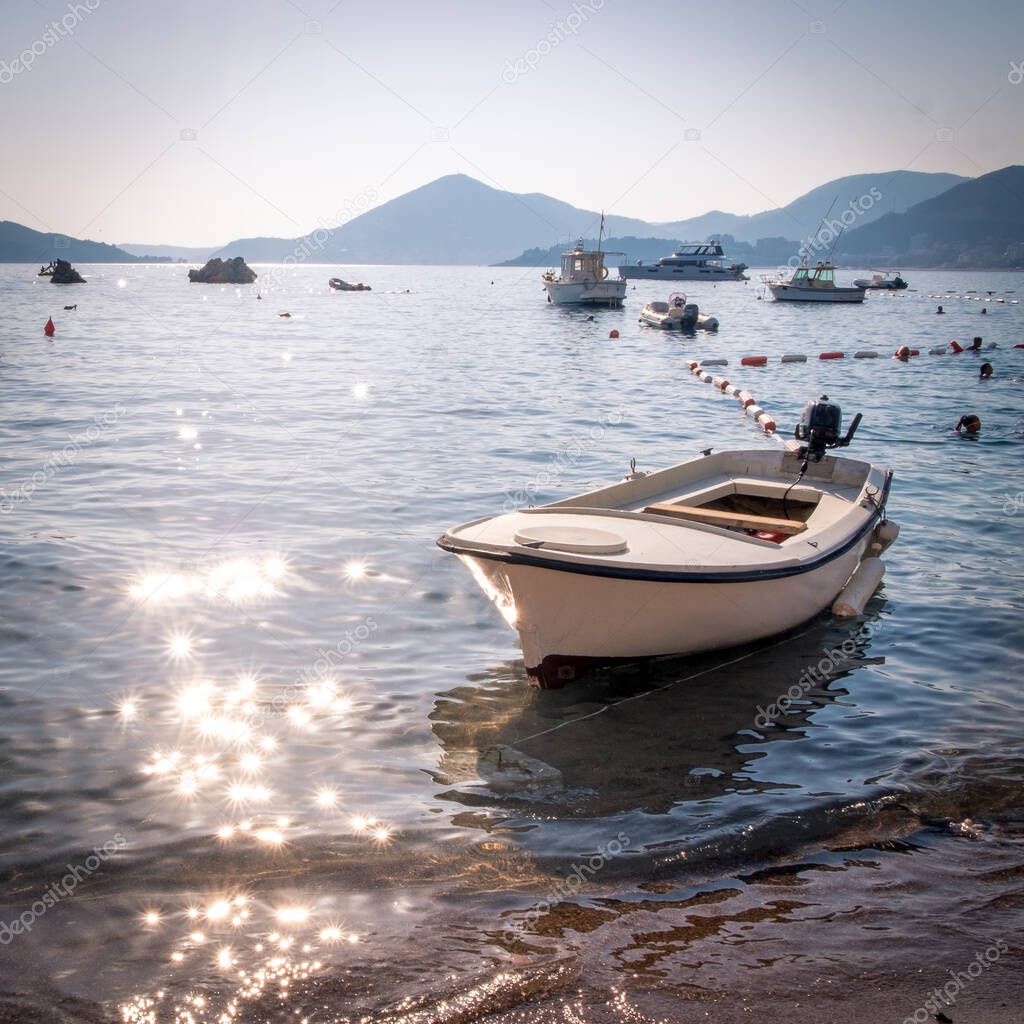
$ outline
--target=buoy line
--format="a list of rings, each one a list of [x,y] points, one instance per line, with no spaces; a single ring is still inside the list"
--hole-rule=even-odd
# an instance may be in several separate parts
[[[718,365],[725,364],[726,360],[707,360],[703,365],[695,360],[689,360],[687,364],[691,373],[704,383],[709,383],[722,393],[735,397],[746,415],[753,420],[769,436],[774,435],[777,428],[774,418],[758,403],[749,391],[741,389],[732,384],[727,378],[708,374],[703,367],[714,363]],[[752,365],[764,365],[759,363]]]
[[[846,358],[863,359],[886,358],[886,354],[872,350],[858,350],[851,353],[840,351],[832,351],[809,355],[804,353],[786,353],[777,358],[778,364],[804,363],[813,358],[824,361],[841,360]],[[946,345],[936,346],[926,349],[908,348],[907,354],[911,357],[927,354],[936,356],[950,354],[958,354],[968,351],[991,351],[1000,347],[993,341],[979,348],[962,347],[959,342],[953,340]],[[739,365],[747,367],[764,367],[768,365],[770,357],[766,355],[746,355],[739,358]],[[729,366],[729,360],[724,357],[713,357],[690,362],[702,367]],[[1012,349],[1024,349],[1024,343],[1015,343]]]

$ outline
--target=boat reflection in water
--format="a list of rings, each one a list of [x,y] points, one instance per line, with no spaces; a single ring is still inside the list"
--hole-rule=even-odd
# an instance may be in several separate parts
[[[741,648],[611,670],[566,690],[540,691],[523,685],[526,673],[520,661],[493,671],[488,680],[439,694],[430,720],[444,748],[434,778],[448,788],[442,798],[473,807],[494,806],[501,817],[541,806],[546,817],[605,819],[635,812],[660,816],[684,804],[778,788],[779,782],[762,777],[756,768],[769,742],[805,739],[817,712],[848,694],[839,682],[869,660],[870,629],[825,617],[781,638]],[[780,696],[789,709],[777,715]],[[689,838],[685,831],[675,835],[679,843]]]

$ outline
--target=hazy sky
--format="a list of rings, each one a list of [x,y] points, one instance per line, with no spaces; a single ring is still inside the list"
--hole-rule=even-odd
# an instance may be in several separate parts
[[[815,185],[844,174],[901,168],[975,175],[1024,160],[1024,6],[1020,1],[833,0],[819,6],[807,0],[641,0],[435,0],[75,0],[0,0],[0,117],[5,133],[0,179],[0,219],[103,241],[218,245],[243,235],[298,235],[375,195],[379,203],[456,170],[513,192],[545,192],[584,207],[666,222],[717,208],[744,214],[786,203]]]

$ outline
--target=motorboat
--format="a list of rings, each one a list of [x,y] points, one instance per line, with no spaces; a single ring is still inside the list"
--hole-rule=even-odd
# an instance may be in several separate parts
[[[811,267],[806,262],[796,269],[789,281],[778,278],[766,280],[766,284],[776,300],[784,301],[854,303],[864,302],[866,288],[862,285],[840,286],[835,283],[835,265],[830,261],[820,261]]]
[[[451,529],[436,541],[441,548],[458,556],[510,626],[519,632],[527,672],[538,686],[554,689],[604,664],[726,648],[784,632],[812,618],[852,587],[864,591],[862,568],[876,574],[880,559],[861,560],[882,550],[899,531],[884,519],[892,473],[868,463],[829,455],[825,449],[847,445],[860,421],[858,414],[845,438],[840,436],[841,410],[824,396],[806,408],[795,437],[807,442],[803,447],[726,451],[705,455],[650,474],[634,472],[618,483],[549,504],[476,520]],[[879,572],[861,596],[865,604],[882,577]]]
[[[601,251],[600,240],[596,250],[586,250],[581,238],[573,249],[562,254],[560,271],[550,270],[541,277],[549,302],[556,305],[594,305],[614,307],[622,306],[628,285],[622,277],[610,277],[604,259],[607,254]]]
[[[855,279],[854,285],[869,290],[902,290],[908,288],[908,283],[901,277],[898,271],[894,277],[889,277],[880,272],[873,272],[871,279],[863,278]]]
[[[329,286],[332,290],[343,291],[368,291],[372,290],[371,286],[361,283],[353,284],[342,279],[338,278],[331,278],[329,281]]]
[[[697,303],[687,303],[685,294],[676,293],[666,302],[657,301],[649,303],[642,310],[639,317],[640,322],[649,326],[670,330],[693,331],[699,329],[709,331],[718,331],[719,323],[717,318],[700,312]]]
[[[620,265],[619,270],[620,276],[627,279],[695,280],[727,280],[744,281],[749,279],[743,273],[748,268],[746,264],[730,260],[725,254],[719,241],[697,243],[684,243],[669,256],[662,257],[652,264],[645,265],[641,260],[632,265]]]

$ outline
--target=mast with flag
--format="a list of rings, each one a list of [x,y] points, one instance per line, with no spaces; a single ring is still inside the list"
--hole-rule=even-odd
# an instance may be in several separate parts
[[[605,224],[605,214],[602,209],[599,232],[598,251],[600,253],[602,249],[602,243]]]

